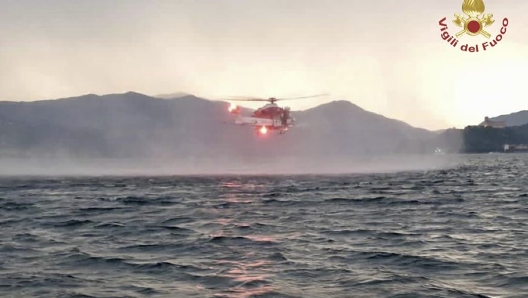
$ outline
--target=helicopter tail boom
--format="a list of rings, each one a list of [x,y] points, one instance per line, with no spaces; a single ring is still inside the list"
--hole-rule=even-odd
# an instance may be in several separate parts
[[[275,123],[277,122],[272,119],[265,119],[261,118],[251,117],[238,116],[235,121],[235,124],[242,125],[263,126],[267,126],[271,127],[276,126],[281,124],[279,123]]]

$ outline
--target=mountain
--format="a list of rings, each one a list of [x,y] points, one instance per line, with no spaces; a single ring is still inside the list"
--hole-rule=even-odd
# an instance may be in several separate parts
[[[177,92],[175,93],[163,94],[159,94],[152,97],[158,98],[169,99],[184,97],[186,96],[190,96],[192,95],[187,93],[181,92]]]
[[[413,127],[401,121],[390,119],[363,109],[347,101],[333,101],[305,111],[293,111],[299,125],[283,135],[256,136],[251,128],[225,124],[233,121],[233,117],[227,112],[228,103],[208,100],[189,95],[181,97],[177,100],[157,98],[133,92],[100,96],[92,94],[70,98],[29,102],[0,102],[0,158],[49,159],[57,158],[97,160],[101,158],[121,160],[142,160],[155,159],[160,161],[177,160],[181,166],[186,162],[207,161],[216,166],[240,164],[289,162],[292,167],[308,163],[327,163],[331,160],[335,160],[391,154],[420,153],[431,153],[442,142],[437,133]],[[246,114],[251,109],[243,109]]]
[[[525,110],[505,115],[501,115],[496,117],[490,118],[491,121],[498,122],[504,122],[506,126],[520,126],[526,124],[528,124],[528,111],[526,110]]]
[[[357,154],[362,155],[397,153],[419,153],[424,152],[423,145],[434,138],[434,134],[424,129],[413,127],[403,122],[385,117],[365,110],[347,101],[333,101],[305,111],[296,112],[295,116],[301,124],[297,129],[300,140],[309,139],[314,143],[310,147],[335,155]]]

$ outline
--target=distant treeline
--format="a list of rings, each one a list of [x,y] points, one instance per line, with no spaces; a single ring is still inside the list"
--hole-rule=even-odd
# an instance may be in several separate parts
[[[469,126],[463,129],[450,129],[442,133],[440,137],[443,141],[444,147],[447,151],[453,152],[468,153],[504,152],[504,144],[515,145],[528,144],[528,124],[520,126],[514,126],[502,128],[498,128],[478,126]]]

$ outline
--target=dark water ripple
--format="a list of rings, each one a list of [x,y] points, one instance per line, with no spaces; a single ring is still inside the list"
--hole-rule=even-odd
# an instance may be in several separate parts
[[[520,155],[471,157],[457,168],[424,172],[336,176],[264,176],[124,178],[1,178],[0,183],[0,292],[2,297],[425,297],[528,297],[528,190],[527,157]]]

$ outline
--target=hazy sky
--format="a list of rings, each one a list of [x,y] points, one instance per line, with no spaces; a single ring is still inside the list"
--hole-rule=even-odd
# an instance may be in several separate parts
[[[458,47],[467,42],[471,45],[488,41],[485,37],[462,36],[456,49],[441,39],[438,21],[446,16],[451,35],[461,30],[452,23],[454,13],[462,14],[462,0],[221,0],[0,0],[0,100],[24,101],[74,96],[89,93],[101,94],[134,91],[152,95],[182,91],[209,98],[221,98],[225,96],[298,96],[328,92],[332,96],[310,100],[287,102],[294,109],[305,109],[331,100],[346,99],[368,110],[418,126],[431,129],[478,124],[486,115],[492,116],[528,109],[526,74],[528,70],[528,0],[486,0],[486,12],[494,15],[495,23],[485,29],[494,37],[498,34],[504,17],[510,20],[507,32],[496,47],[480,53],[462,52]]]

